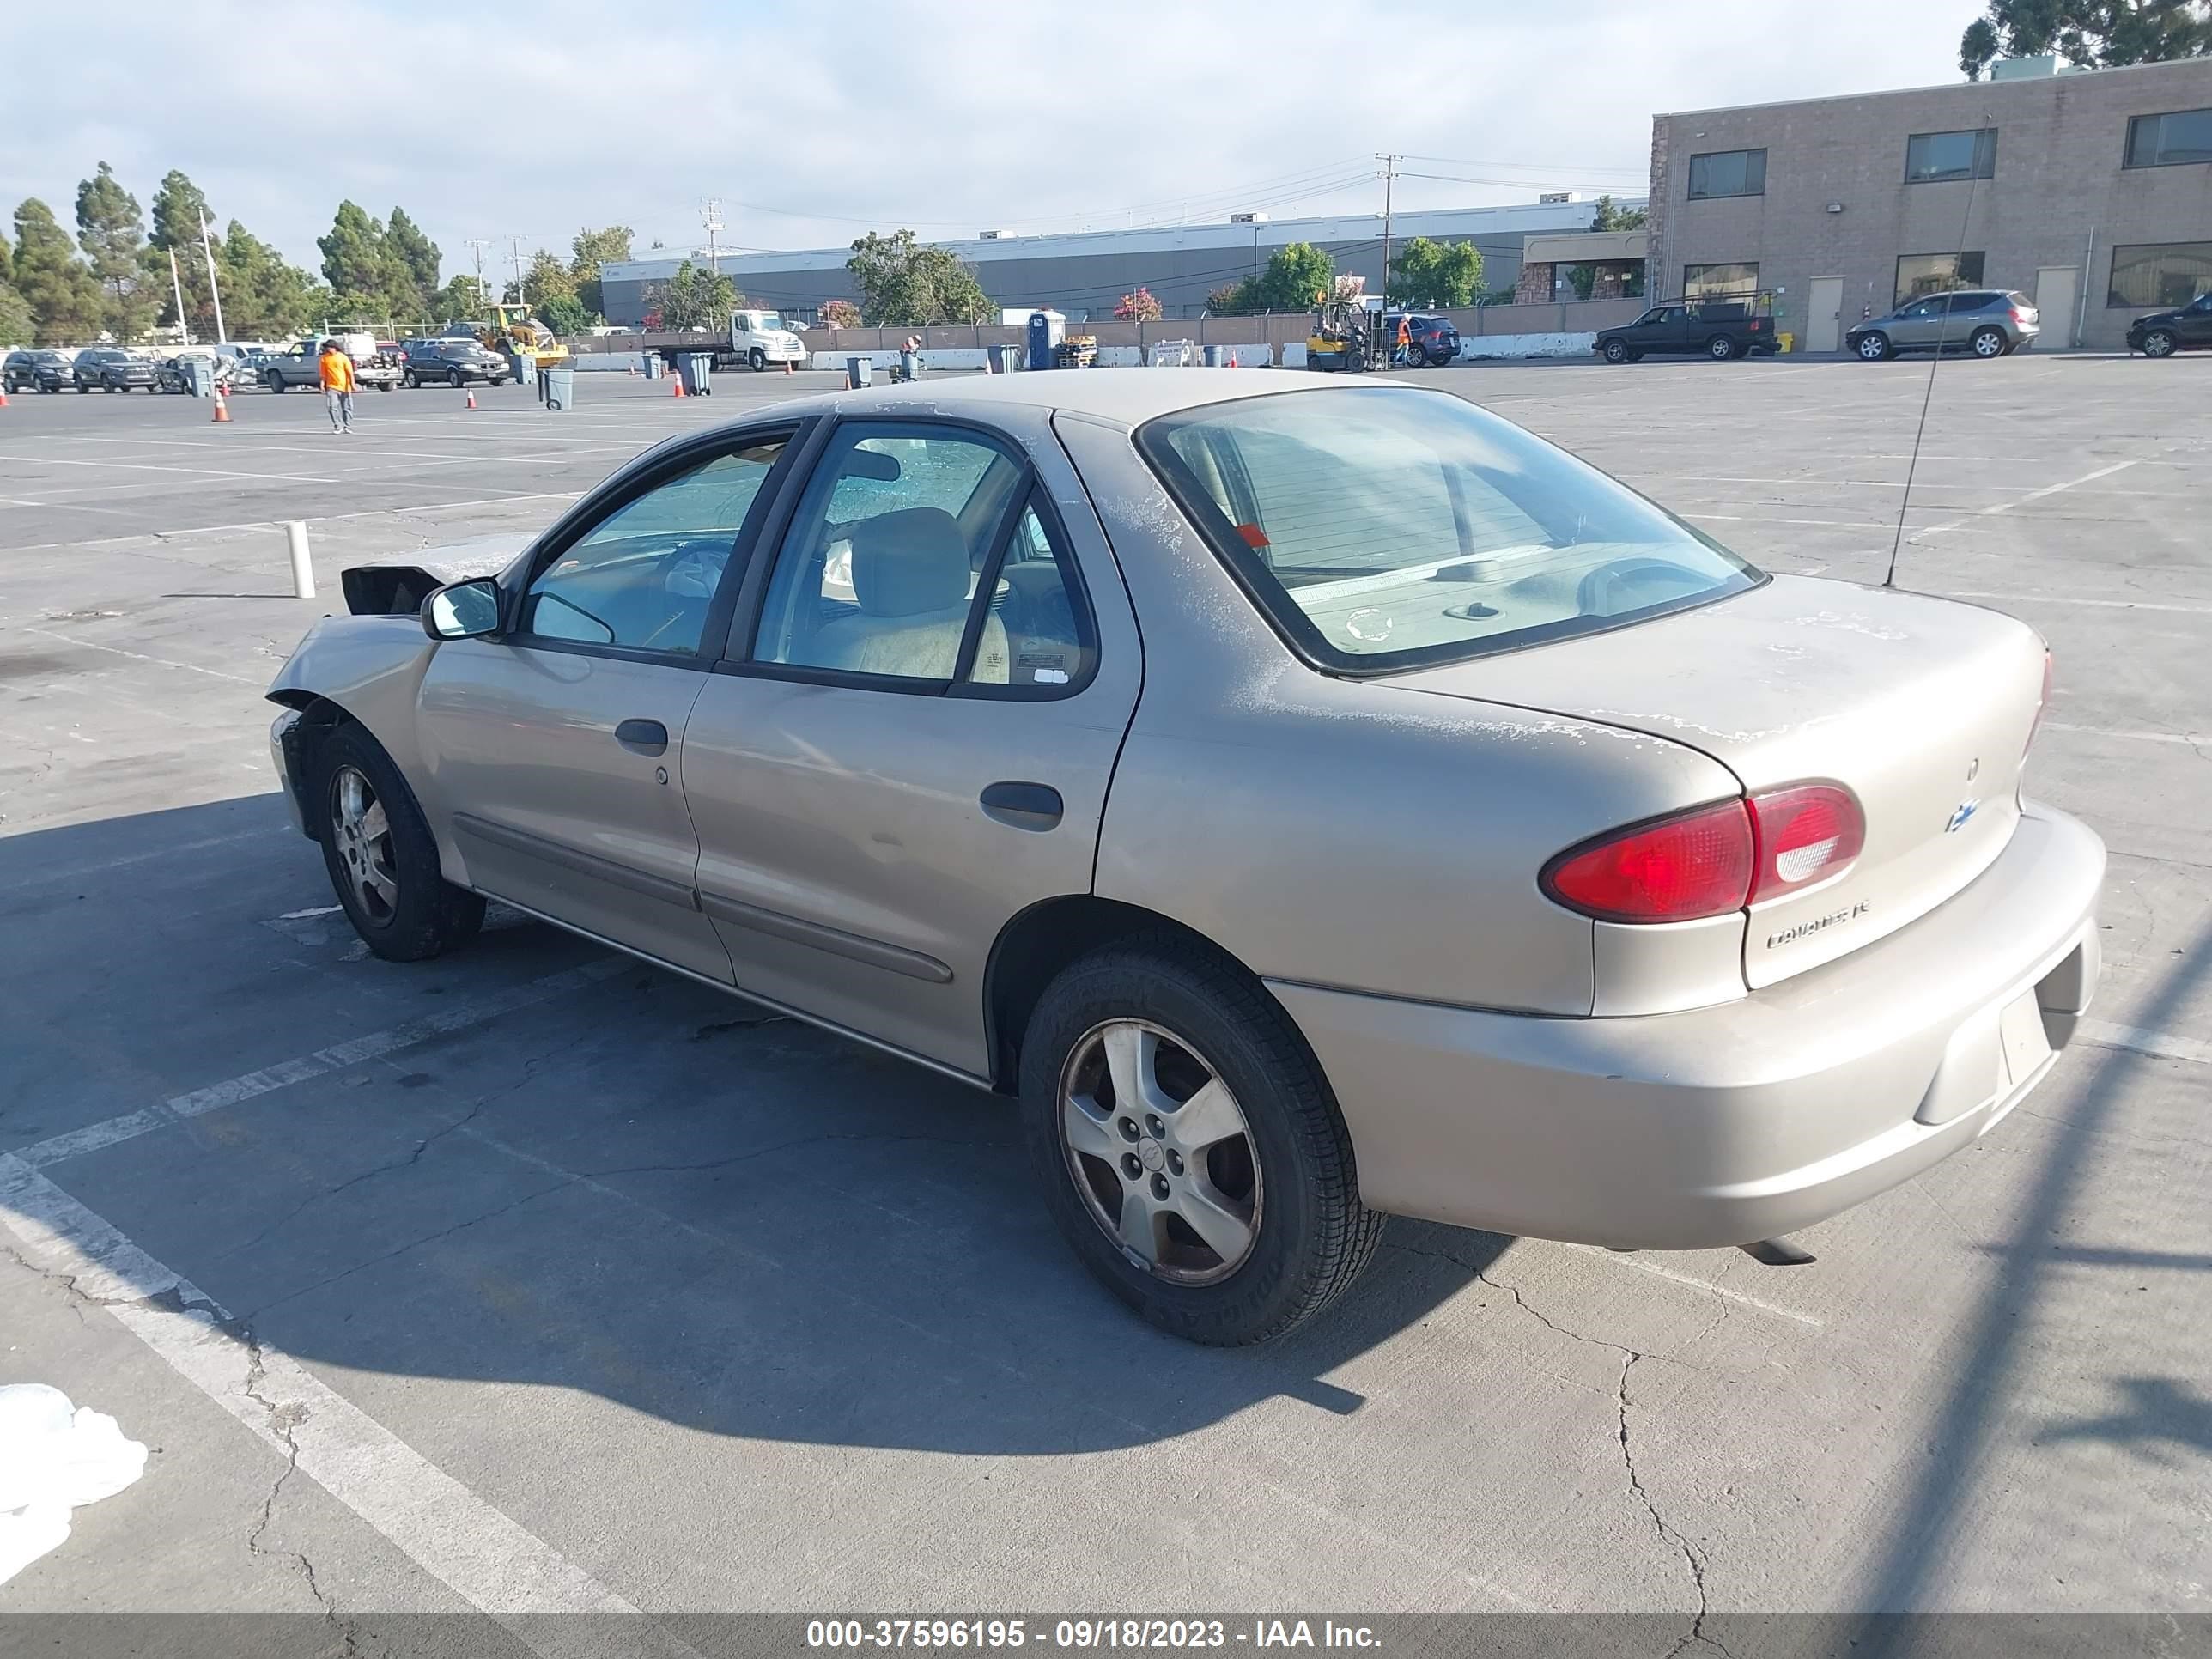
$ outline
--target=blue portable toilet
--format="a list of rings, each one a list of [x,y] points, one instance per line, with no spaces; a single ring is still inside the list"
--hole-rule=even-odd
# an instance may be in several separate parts
[[[1041,309],[1032,313],[1028,320],[1026,339],[1029,368],[1033,370],[1048,370],[1055,367],[1055,351],[1065,336],[1065,319],[1060,313]]]

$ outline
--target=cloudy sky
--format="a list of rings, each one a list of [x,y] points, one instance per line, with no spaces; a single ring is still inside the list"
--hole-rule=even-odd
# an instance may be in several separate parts
[[[866,229],[913,227],[925,236],[1221,219],[1242,207],[1291,216],[1380,210],[1375,151],[1411,155],[1398,200],[1414,209],[1528,200],[1545,188],[1642,193],[1651,112],[1955,81],[1957,40],[1981,0],[1860,0],[1850,6],[1706,0],[1687,9],[1638,1],[1188,0],[1178,6],[841,0],[834,6],[696,0],[474,7],[444,0],[161,0],[69,5],[25,0],[0,9],[0,58],[15,90],[0,126],[0,211],[33,194],[70,221],[76,184],[106,159],[143,204],[169,167],[190,173],[215,206],[311,268],[338,200],[349,197],[380,217],[402,204],[443,248],[448,274],[470,268],[471,236],[564,248],[578,226],[621,223],[673,248],[702,241],[701,199],[721,199],[725,245],[766,249],[842,245]]]

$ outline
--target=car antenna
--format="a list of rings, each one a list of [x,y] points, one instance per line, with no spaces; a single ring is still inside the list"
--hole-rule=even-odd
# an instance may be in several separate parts
[[[1939,328],[1908,466],[1893,535],[1893,546],[1882,587],[1893,588],[1913,482],[1930,409],[1936,374],[1948,340],[1948,309]],[[1984,109],[1983,130],[1976,133],[1970,164],[1967,191],[1952,276],[1957,282],[1971,228],[1971,216],[1980,173],[1982,131],[1992,135],[1991,165],[1994,169],[1994,136],[1996,129],[1993,113]]]

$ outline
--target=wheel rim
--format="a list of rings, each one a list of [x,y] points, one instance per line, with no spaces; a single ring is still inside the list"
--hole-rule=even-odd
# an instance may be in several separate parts
[[[1609,362],[1618,362],[1624,361],[1627,355],[1626,349],[1617,342],[1608,343],[1605,355]]]
[[[1249,1125],[1227,1085],[1185,1040],[1150,1022],[1118,1018],[1097,1025],[1074,1046],[1060,1079],[1060,1135],[1070,1175],[1091,1218],[1133,1264],[1163,1280],[1186,1285],[1209,1285],[1229,1277],[1248,1259],[1258,1238],[1262,1207],[1261,1178]]]
[[[1731,343],[1724,339],[1715,339],[1709,347],[1710,355],[1717,359],[1724,359],[1733,356],[1733,347]]]
[[[2145,338],[2145,354],[2157,357],[2166,355],[2172,348],[2173,341],[2171,336],[2160,332],[2154,332]]]
[[[1878,359],[1883,355],[1883,344],[1878,338],[1869,337],[1861,343],[1859,349],[1862,356],[1870,360]]]
[[[349,764],[337,769],[331,785],[330,815],[332,842],[355,896],[370,921],[386,922],[395,915],[399,892],[393,848],[387,815],[368,778]]]
[[[1976,338],[1975,348],[1978,355],[1987,357],[1991,357],[2000,353],[2002,346],[2002,337],[1993,331],[1985,331]]]

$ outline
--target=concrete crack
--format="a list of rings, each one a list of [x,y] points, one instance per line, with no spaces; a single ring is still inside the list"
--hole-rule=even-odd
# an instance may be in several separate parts
[[[1690,1629],[1668,1653],[1671,1659],[1693,1646],[1710,1647],[1735,1659],[1726,1645],[1706,1633],[1705,1627],[1710,1611],[1704,1558],[1690,1540],[1666,1521],[1640,1478],[1632,1444],[1629,1425],[1629,1376],[1634,1366],[1645,1356],[1626,1350],[1619,1379],[1617,1433],[1629,1489],[1648,1514],[1660,1538],[1680,1550],[1692,1578],[1698,1602]]]
[[[341,1614],[334,1600],[323,1588],[312,1560],[302,1552],[265,1547],[261,1540],[272,1523],[276,1504],[285,1486],[297,1469],[300,1456],[295,1431],[307,1414],[296,1402],[280,1406],[259,1392],[266,1374],[261,1344],[250,1328],[236,1324],[227,1331],[246,1352],[248,1369],[242,1391],[266,1413],[270,1429],[285,1448],[286,1462],[266,1494],[258,1516],[246,1541],[249,1553],[254,1556],[288,1559],[296,1565],[312,1596],[322,1609],[325,1622],[338,1634],[343,1654],[355,1655],[358,1650],[353,1622]]]

